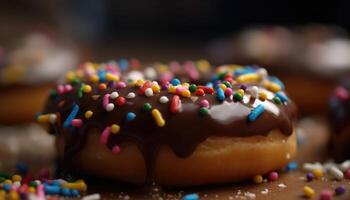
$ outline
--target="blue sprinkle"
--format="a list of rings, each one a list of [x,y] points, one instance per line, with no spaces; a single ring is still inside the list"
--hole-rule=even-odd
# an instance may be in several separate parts
[[[73,107],[73,108],[71,112],[68,116],[64,122],[63,126],[65,127],[63,128],[67,128],[70,127],[71,123],[71,122],[76,116],[79,110],[79,107],[76,103]]]
[[[176,78],[175,78],[171,80],[171,84],[174,86],[176,86],[180,84],[181,84],[180,80]]]
[[[106,71],[104,70],[99,70],[98,73],[100,83],[101,82],[105,82],[106,80]]]
[[[119,68],[120,66],[121,71],[126,71],[128,68],[128,60],[126,59],[120,59],[118,62]]]
[[[62,186],[61,185],[60,181],[56,180],[55,179],[52,183],[52,185],[58,186]]]
[[[284,84],[280,79],[274,76],[270,76],[269,79],[270,81],[275,83],[279,85],[281,88],[281,89],[285,89],[285,85]]]
[[[5,184],[2,186],[3,190],[8,191],[11,189],[11,185],[9,184]]]
[[[192,194],[188,194],[183,197],[182,200],[199,200],[199,198],[198,194],[194,193]]]
[[[219,76],[217,75],[213,75],[211,78],[211,82],[215,82],[215,81],[219,80]]]
[[[71,191],[71,195],[74,197],[76,197],[80,195],[80,192],[76,189],[72,189]]]
[[[18,161],[15,166],[16,170],[19,174],[23,174],[22,175],[27,173],[29,169],[28,165],[22,162],[20,162]]]
[[[209,87],[213,88],[213,84],[214,83],[210,82],[205,85],[208,87]]]
[[[67,188],[62,188],[61,194],[64,196],[71,196],[71,190]]]
[[[45,185],[44,188],[46,194],[52,195],[56,195],[60,194],[61,190],[62,189],[58,186],[53,186]]]
[[[277,92],[276,95],[276,96],[280,98],[280,100],[284,103],[288,101],[288,97],[281,92]]]
[[[126,117],[127,121],[131,121],[135,119],[136,118],[136,114],[132,112],[128,112]]]
[[[251,110],[250,114],[248,116],[248,121],[251,122],[255,121],[264,111],[265,109],[263,104],[258,105],[256,108],[255,108]]]
[[[296,162],[292,162],[288,163],[288,164],[286,168],[287,171],[293,171],[297,170],[298,166],[298,163]]]
[[[225,96],[224,92],[222,88],[218,88],[217,91],[217,100],[220,101],[224,101],[225,97]]]
[[[246,67],[244,68],[235,70],[234,72],[234,76],[238,76],[246,74],[256,73],[256,69],[250,67]]]

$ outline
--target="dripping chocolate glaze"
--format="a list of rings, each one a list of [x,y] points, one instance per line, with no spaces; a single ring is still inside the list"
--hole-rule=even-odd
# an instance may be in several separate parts
[[[117,134],[111,134],[106,146],[111,149],[115,146],[126,141],[132,141],[137,144],[144,158],[147,170],[147,183],[152,182],[154,177],[154,167],[160,145],[164,144],[169,145],[175,154],[181,158],[185,158],[191,155],[199,144],[211,136],[245,137],[255,135],[267,135],[271,130],[278,129],[284,134],[289,135],[293,133],[293,121],[296,116],[296,109],[294,103],[290,101],[286,104],[281,105],[277,105],[269,100],[264,101],[265,109],[262,115],[252,122],[247,122],[247,117],[253,107],[250,101],[236,102],[227,97],[224,102],[220,102],[216,99],[216,95],[206,95],[201,97],[195,96],[188,98],[181,97],[181,108],[179,112],[174,114],[170,112],[170,105],[173,95],[164,90],[151,97],[139,94],[139,88],[128,86],[122,89],[107,88],[106,90],[98,90],[98,84],[91,84],[93,89],[90,93],[84,94],[80,99],[77,94],[80,84],[76,84],[71,92],[50,99],[45,109],[44,113],[59,113],[60,119],[51,128],[52,132],[56,134],[64,134],[65,145],[64,150],[64,168],[71,168],[74,155],[80,151],[83,147],[90,129],[97,128],[102,132],[104,128],[113,124],[118,124],[121,131]],[[137,96],[132,99],[127,99],[126,103],[122,106],[115,105],[115,109],[109,113],[102,107],[102,99],[105,94],[109,94],[114,91],[117,91],[121,97],[126,97],[129,92],[134,92]],[[63,128],[63,122],[68,116],[75,104],[79,105],[79,112],[75,118],[83,119],[83,125],[78,128]],[[147,112],[142,110],[144,103],[150,103],[152,107],[158,109],[166,122],[165,127],[158,127],[150,111]],[[201,116],[198,111],[200,107],[199,102],[203,99],[209,100],[210,106],[208,116]],[[131,112],[136,113],[136,118],[131,121],[126,121],[126,113]],[[165,96],[169,99],[168,103],[163,104],[158,101],[161,96]],[[95,114],[89,119],[85,119],[84,113],[89,110]]]

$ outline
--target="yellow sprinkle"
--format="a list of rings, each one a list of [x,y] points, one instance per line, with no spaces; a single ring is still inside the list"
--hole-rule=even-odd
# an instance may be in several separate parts
[[[174,93],[176,92],[176,87],[172,85],[169,85],[168,90],[168,92],[173,94]]]
[[[19,198],[19,194],[15,191],[10,191],[8,195],[8,199],[11,200],[18,200]]]
[[[74,189],[76,189],[80,191],[86,191],[87,189],[87,187],[84,181],[78,181],[74,183],[67,183],[63,184],[63,188]]]
[[[202,60],[198,60],[197,63],[197,65],[198,69],[202,72],[208,72],[210,69],[210,64],[207,60],[203,59]]]
[[[82,79],[84,76],[84,71],[80,69],[78,70],[76,70],[75,74],[76,78]]]
[[[120,126],[116,124],[113,124],[111,127],[111,131],[113,134],[117,134],[120,130]]]
[[[29,193],[35,193],[36,191],[37,190],[33,187],[29,187],[28,190]]]
[[[119,81],[120,80],[119,76],[109,73],[106,73],[106,77],[105,75],[107,81]]]
[[[243,89],[238,89],[237,92],[238,93],[242,96],[244,96],[245,93]]]
[[[66,81],[68,82],[72,82],[75,78],[75,73],[73,71],[69,71],[68,73],[67,71],[65,78],[66,76]]]
[[[37,121],[40,123],[46,123],[50,122],[50,114],[44,114],[39,116],[38,115]]]
[[[160,73],[164,73],[168,71],[168,66],[160,63],[159,64],[157,68]]]
[[[259,98],[261,101],[265,101],[267,98],[267,94],[264,92],[260,92],[259,94]]]
[[[310,187],[308,186],[304,186],[303,190],[305,198],[306,197],[307,198],[311,198],[315,195],[315,191]]]
[[[85,112],[85,118],[88,119],[92,117],[93,113],[93,112],[89,110]]]
[[[19,181],[19,183],[22,179],[22,177],[21,176],[16,174],[17,175],[13,175],[12,178],[13,181]]]
[[[99,81],[99,77],[97,75],[93,75],[90,77],[90,81],[94,83],[98,83]]]
[[[251,73],[253,74],[245,74],[240,76],[236,79],[238,83],[254,83],[260,81],[261,77],[257,74]]]
[[[281,89],[281,87],[277,84],[269,81],[265,81],[263,84],[265,88],[275,93],[280,91]]]
[[[138,88],[139,87],[143,86],[144,82],[144,80],[137,80],[135,84]]]
[[[160,86],[158,85],[153,85],[152,88],[153,92],[156,93],[160,92]]]
[[[220,88],[224,91],[226,91],[227,87],[225,84],[220,84]]]
[[[185,97],[190,97],[191,96],[191,92],[190,91],[186,89],[187,90],[182,91],[182,96]]]
[[[259,184],[263,182],[263,177],[261,175],[257,175],[253,177],[254,183]]]
[[[181,84],[183,85],[181,86],[188,88],[189,88],[190,84],[186,82],[185,82]]]
[[[92,89],[90,85],[84,85],[83,88],[83,92],[86,93],[90,93]]]
[[[319,178],[323,177],[323,170],[321,169],[316,169],[312,170],[313,175],[317,178]]]
[[[165,124],[165,122],[161,114],[158,109],[153,109],[151,113],[152,113],[152,115],[154,118],[156,122],[156,123],[159,127],[163,127]]]
[[[12,180],[8,179],[7,179],[2,183],[7,184],[12,184]]]

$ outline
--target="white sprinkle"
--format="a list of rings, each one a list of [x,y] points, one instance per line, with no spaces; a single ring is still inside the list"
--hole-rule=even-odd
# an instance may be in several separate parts
[[[258,98],[258,96],[259,90],[257,86],[252,86],[249,90],[252,97],[254,98]]]
[[[265,189],[261,191],[261,194],[268,194],[269,191],[266,187]]]
[[[145,94],[148,98],[149,97],[153,96],[153,92],[152,88],[148,88],[145,90]]]
[[[49,120],[51,124],[55,124],[57,119],[57,118],[56,114],[50,114],[49,116]]]
[[[147,67],[144,71],[146,78],[152,80],[156,79],[157,75],[157,73],[155,69],[151,67]]]
[[[157,81],[152,81],[152,86],[158,85],[157,86],[159,85]]]
[[[344,176],[343,172],[336,167],[335,166],[331,166],[333,167],[330,167],[329,171],[333,178],[339,181],[343,180]]]
[[[344,172],[350,168],[350,160],[347,160],[343,162],[340,164],[340,170],[342,170]]]
[[[162,96],[162,98],[161,96],[159,100],[161,104],[162,102],[163,104],[168,102],[169,100],[166,96]]]
[[[311,163],[304,163],[303,166],[303,170],[307,172],[311,172],[316,169],[320,169],[323,170],[323,166],[319,163],[313,163],[315,164]]]
[[[287,186],[285,184],[281,183],[282,184],[278,184],[278,187],[282,188],[286,188]]]
[[[131,92],[127,94],[126,98],[133,99],[131,98],[135,98],[136,94],[132,92]]]
[[[256,197],[257,196],[253,193],[250,192],[246,192],[245,191],[244,196],[247,197],[251,199],[255,199]]]
[[[88,195],[83,197],[82,200],[97,200],[101,199],[101,198],[100,194],[96,193],[94,194]]]
[[[111,99],[116,99],[119,95],[119,93],[115,91],[111,93],[110,96]]]
[[[107,103],[106,109],[105,107],[106,111],[108,111],[109,112],[113,110],[114,108],[114,104],[113,103],[109,103],[108,105]]]
[[[257,74],[261,76],[262,77],[266,77],[267,75],[268,74],[266,69],[265,68],[261,68],[257,70]]]

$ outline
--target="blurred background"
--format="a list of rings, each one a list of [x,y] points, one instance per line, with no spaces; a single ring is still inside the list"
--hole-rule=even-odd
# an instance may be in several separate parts
[[[0,161],[16,160],[14,156],[8,156],[9,149],[23,159],[29,159],[18,151],[14,146],[21,146],[21,142],[12,133],[23,134],[23,142],[32,141],[37,145],[43,145],[43,134],[31,124],[34,120],[35,113],[41,110],[49,90],[54,84],[67,70],[75,68],[81,63],[87,61],[100,61],[137,58],[146,63],[158,61],[166,63],[176,59],[182,62],[189,60],[207,59],[213,67],[231,63],[244,65],[255,64],[265,67],[273,74],[279,76],[285,83],[291,98],[295,100],[299,107],[301,115],[327,115],[329,99],[338,81],[350,73],[350,14],[347,0],[321,1],[268,1],[218,0],[214,1],[192,0],[165,1],[161,0],[140,1],[132,0],[125,1],[107,0],[31,0],[1,0],[0,5],[0,123],[0,133],[11,139],[5,140],[0,139]],[[53,146],[53,139],[47,136],[46,140]],[[39,152],[37,157],[46,157]],[[32,136],[27,132],[34,132]]]

